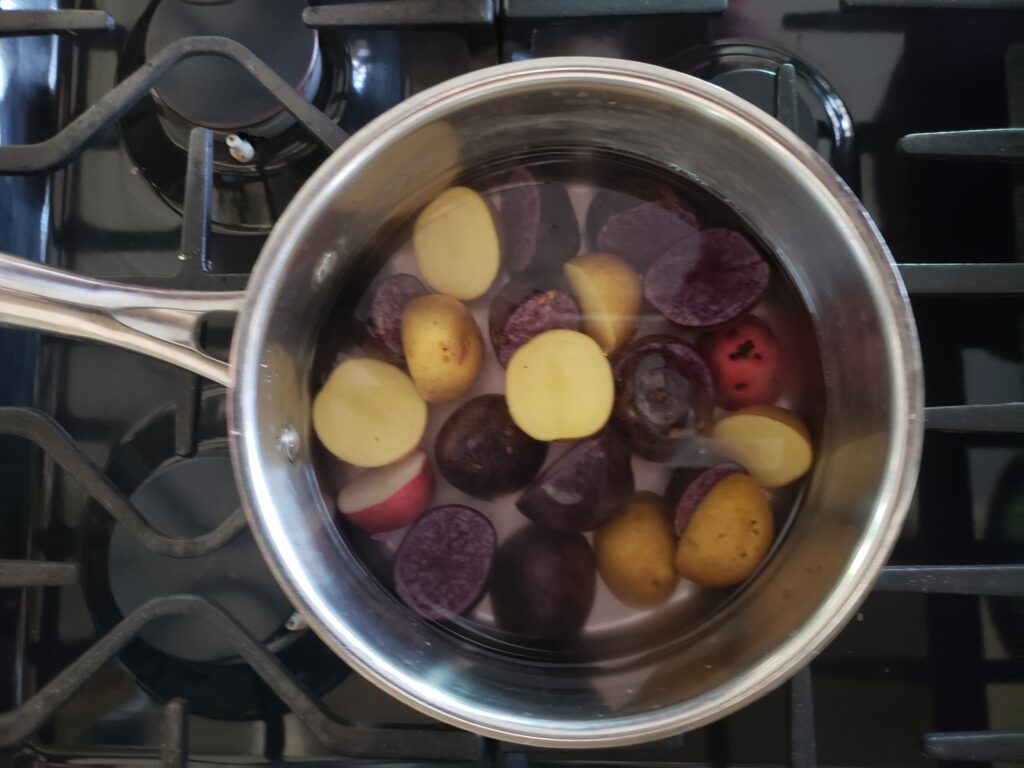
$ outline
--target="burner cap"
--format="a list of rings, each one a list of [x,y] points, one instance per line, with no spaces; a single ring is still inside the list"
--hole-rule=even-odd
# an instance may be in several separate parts
[[[309,4],[303,0],[160,0],[151,16],[144,48],[150,58],[171,43],[191,36],[221,36],[235,40],[249,49],[292,86],[310,98],[317,88],[320,70],[317,34],[302,23],[302,11]],[[220,131],[252,130],[284,111],[280,102],[235,61],[217,56],[201,55],[180,61],[157,82],[153,92],[171,110],[189,122]]]
[[[193,558],[164,557],[148,551],[124,526],[116,525],[111,538],[108,563],[111,590],[120,611],[126,614],[151,598],[182,593],[198,594],[221,605],[259,639],[267,639],[281,627],[293,611],[265,564],[249,531],[245,529],[227,544],[203,557]],[[241,505],[228,456],[206,456],[177,461],[167,465],[144,481],[129,498],[151,525],[168,535],[192,538],[213,529]],[[158,618],[145,627],[139,635],[152,646],[172,656],[195,661],[214,661],[235,657],[236,651],[208,623],[198,618],[177,615]]]

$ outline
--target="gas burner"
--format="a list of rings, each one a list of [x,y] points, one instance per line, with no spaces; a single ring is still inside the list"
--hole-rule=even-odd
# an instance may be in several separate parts
[[[853,123],[843,102],[825,78],[803,61],[783,50],[739,41],[727,41],[694,49],[670,61],[668,66],[709,81],[726,89],[776,117],[785,118],[784,122],[829,161],[851,186],[856,187],[856,166],[853,143]],[[780,87],[786,87],[782,82],[787,73],[793,88],[793,112],[784,116],[780,113]],[[787,64],[793,69],[788,73],[783,69]]]
[[[241,43],[309,100],[316,93],[321,75],[321,63],[317,33],[303,24],[302,14],[308,3],[303,0],[159,0],[151,16],[145,38],[145,53],[150,59],[171,43],[193,36],[222,36]],[[277,135],[295,121],[278,101],[237,62],[217,56],[205,55],[190,58],[180,63],[164,76],[153,90],[157,101],[186,122],[222,132],[246,132],[254,136],[268,137]]]
[[[179,62],[161,78],[151,92],[126,114],[120,124],[125,146],[140,172],[175,210],[182,211],[186,162],[191,130],[199,125],[214,132],[212,221],[215,232],[267,232],[302,184],[327,156],[327,152],[281,104],[236,61],[212,55],[199,55]],[[341,120],[348,86],[348,60],[342,46],[321,47],[321,36],[301,23],[305,0],[156,0],[131,29],[119,62],[119,78],[124,78],[169,44],[186,37],[215,35],[240,42],[335,122]],[[322,36],[333,41],[330,32]]]
[[[82,555],[89,606],[101,630],[109,630],[125,615],[151,598],[175,594],[197,594],[220,605],[280,658],[311,691],[322,694],[338,683],[349,669],[308,630],[289,631],[293,609],[268,570],[247,528],[226,544],[199,558],[174,558],[152,553],[96,504],[84,529]],[[114,451],[107,475],[129,498],[149,524],[168,536],[194,537],[214,529],[240,506],[224,435],[226,399],[221,390],[204,394],[197,430],[197,448],[194,456],[182,457],[174,454],[175,411],[168,408],[136,431]],[[253,670],[213,628],[194,616],[165,616],[150,623],[120,657],[141,684],[162,700],[185,696],[194,712],[227,720],[259,718],[284,709]]]

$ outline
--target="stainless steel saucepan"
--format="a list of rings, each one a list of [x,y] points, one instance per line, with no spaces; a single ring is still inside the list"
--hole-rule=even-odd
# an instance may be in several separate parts
[[[284,213],[263,249],[246,293],[192,293],[135,288],[83,278],[9,256],[0,256],[0,322],[114,344],[182,366],[231,388],[230,435],[235,471],[253,533],[283,589],[323,640],[357,670],[401,700],[445,722],[504,740],[548,746],[603,746],[639,742],[693,728],[733,711],[781,683],[820,651],[857,609],[898,535],[914,487],[922,440],[922,372],[914,324],[899,276],[877,230],[848,188],[808,146],[774,119],[713,85],[657,67],[611,59],[556,58],[496,66],[455,79],[404,101],[354,135],[314,174]],[[809,311],[821,357],[825,406],[815,465],[793,523],[762,572],[699,629],[679,641],[581,659],[535,659],[502,652],[415,617],[366,573],[336,528],[311,462],[311,370],[320,326],[370,245],[440,192],[461,171],[500,156],[553,148],[592,147],[637,157],[697,182],[735,209],[782,263]],[[195,344],[197,323],[212,312],[238,312],[230,365],[208,356]]]

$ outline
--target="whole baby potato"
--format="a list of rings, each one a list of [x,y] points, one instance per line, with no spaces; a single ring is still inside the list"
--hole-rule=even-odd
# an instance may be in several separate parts
[[[707,491],[686,522],[676,553],[675,564],[679,575],[704,586],[725,587],[739,583],[749,577],[766,555],[774,537],[774,521],[769,501],[755,480],[745,473],[732,471],[727,473]]]
[[[504,396],[496,394],[489,394],[474,398],[463,404],[449,416],[439,432],[435,446],[435,459],[440,473],[453,486],[479,499],[488,499],[520,489],[529,483],[540,469],[547,455],[548,446],[545,442],[534,440],[517,427],[511,418]]]
[[[644,491],[634,495],[617,514],[595,533],[594,546],[598,569],[602,579],[616,597],[627,605],[644,608],[662,604],[674,592],[678,579],[674,566],[676,543],[668,505],[659,495]]]
[[[566,641],[578,635],[589,617],[595,596],[596,576],[594,555],[583,534],[550,531],[534,525],[528,525],[520,529],[498,548],[491,580],[491,597],[498,626],[507,631],[544,641]]]
[[[481,335],[471,314],[461,302],[449,296],[438,294],[428,294],[414,299],[407,304],[402,319],[402,344],[410,374],[421,397],[428,403],[446,403],[458,398],[473,385],[481,369],[483,352]]]

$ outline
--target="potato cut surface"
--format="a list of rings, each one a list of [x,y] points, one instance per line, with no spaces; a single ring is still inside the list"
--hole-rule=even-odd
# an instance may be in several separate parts
[[[506,395],[510,412],[517,426],[533,438],[546,441],[582,438],[595,433],[606,424],[611,413],[614,397],[614,384],[610,365],[598,344],[586,334],[569,330],[553,330],[541,333],[519,349],[510,360],[506,376]]]
[[[423,209],[414,224],[413,243],[418,268],[425,282],[434,290],[461,300],[472,300],[487,292],[498,273],[501,260],[501,239],[490,206],[480,194],[466,187],[452,187],[441,194]]]
[[[350,358],[336,367],[314,400],[312,412],[314,431],[326,448],[339,459],[361,467],[379,467],[398,460],[416,448],[423,436],[427,418],[427,408],[409,376],[395,366],[369,358]]]

